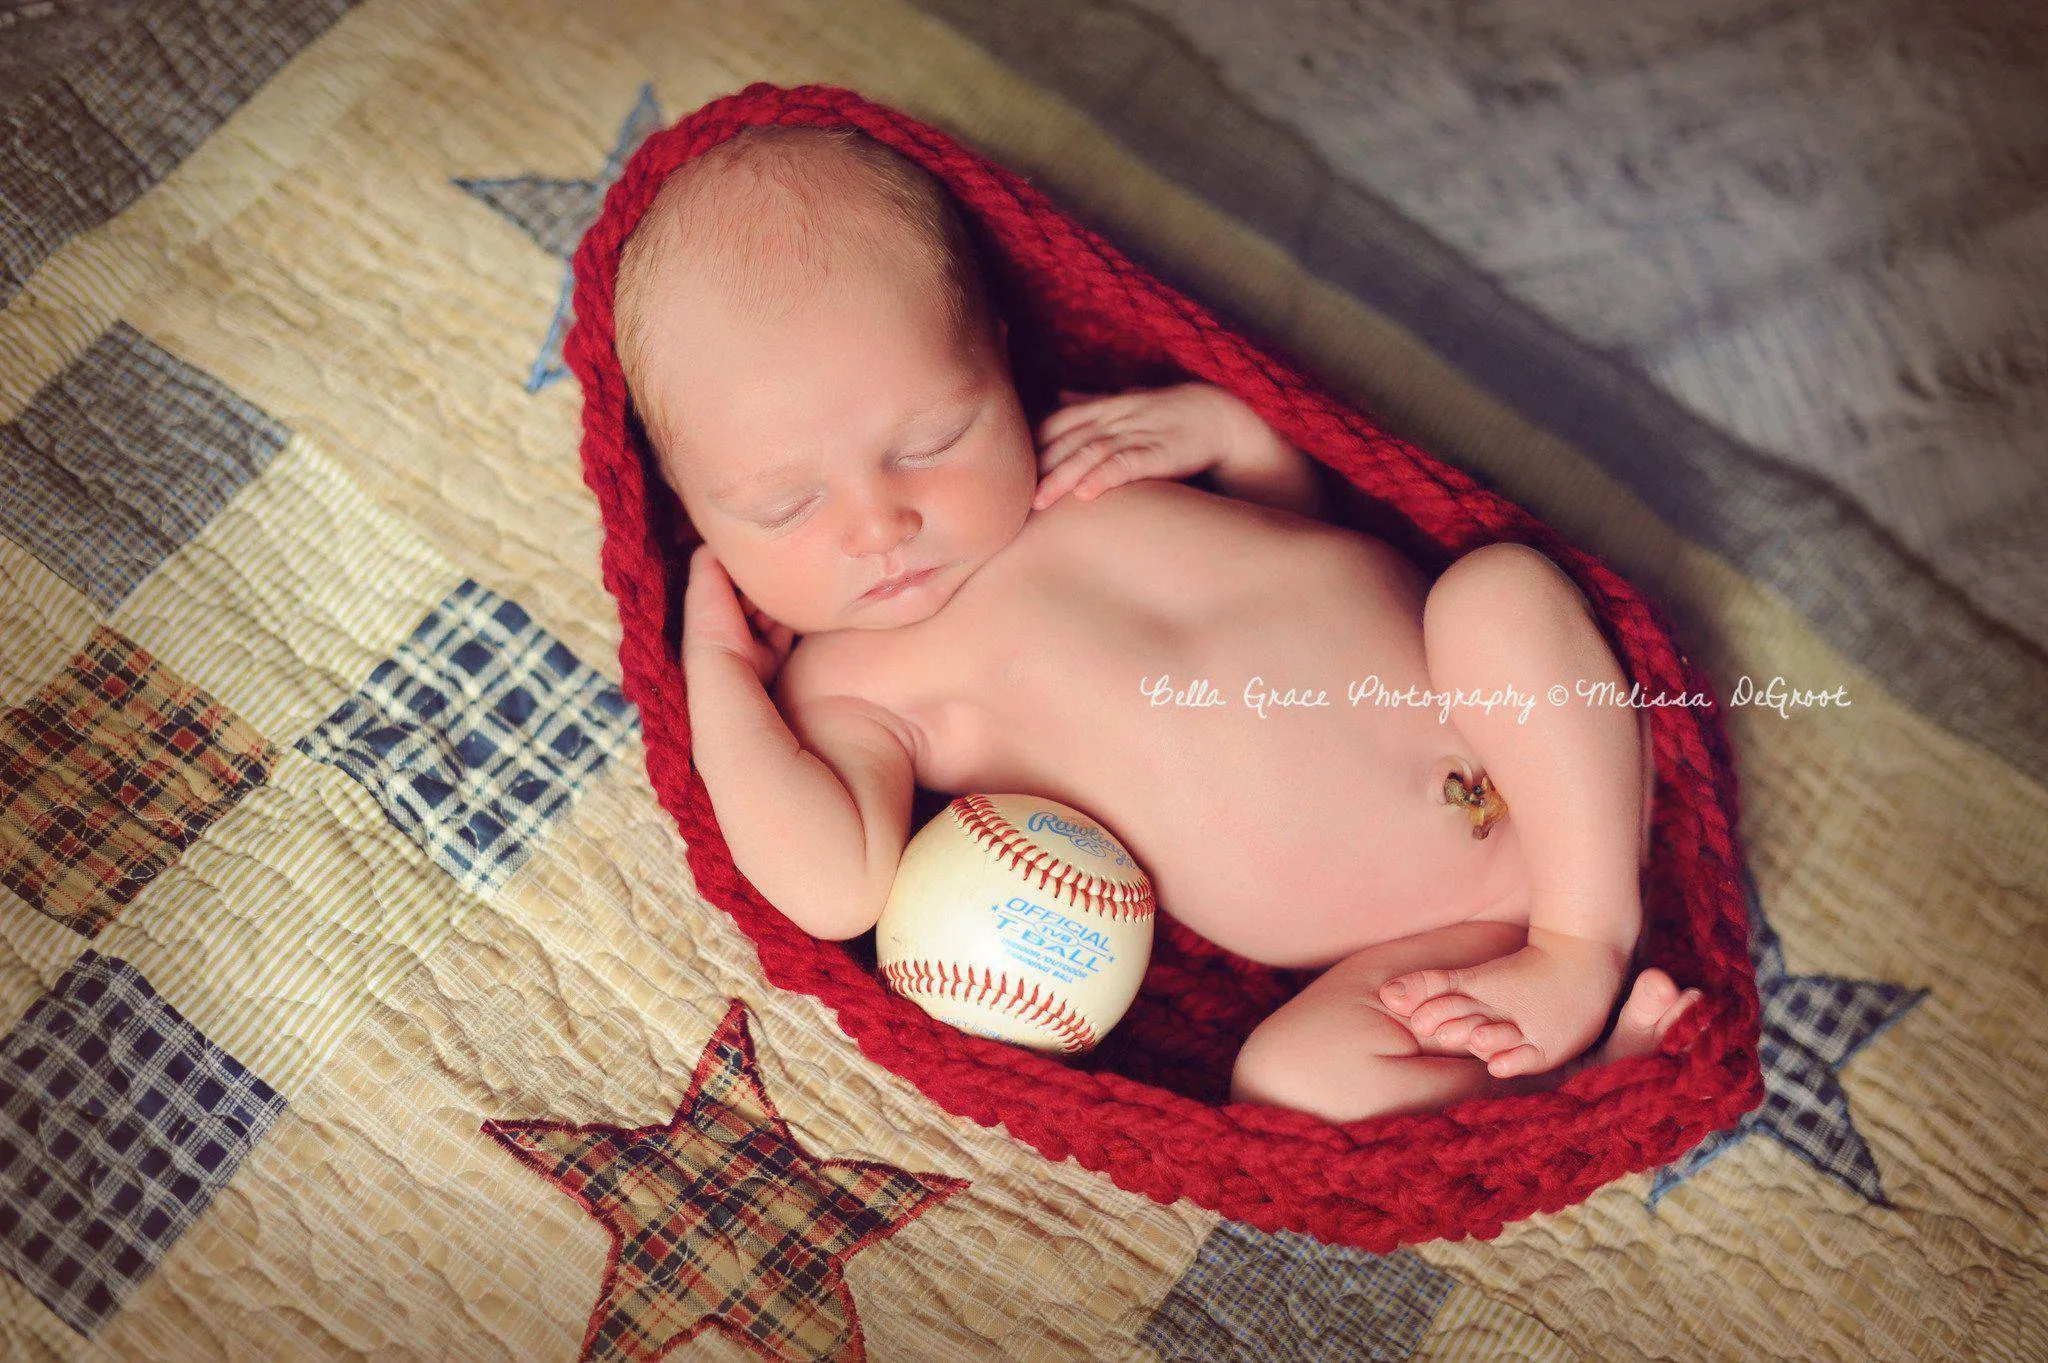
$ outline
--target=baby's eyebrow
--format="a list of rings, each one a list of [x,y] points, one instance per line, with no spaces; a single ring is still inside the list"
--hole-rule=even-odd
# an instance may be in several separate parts
[[[747,489],[801,472],[805,466],[799,461],[792,461],[746,475],[708,491],[706,495],[709,499],[722,502]]]

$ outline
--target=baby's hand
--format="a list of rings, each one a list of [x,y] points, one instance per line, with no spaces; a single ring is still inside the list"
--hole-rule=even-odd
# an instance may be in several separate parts
[[[699,545],[692,554],[685,592],[682,652],[686,665],[692,653],[708,648],[729,652],[748,665],[766,689],[788,657],[796,637],[789,626],[777,622],[746,600],[706,545]]]
[[[1061,390],[1063,406],[1044,421],[1039,430],[1041,480],[1032,504],[1034,511],[1049,506],[1070,490],[1085,501],[1121,484],[1148,478],[1177,480],[1211,469],[1242,448],[1246,420],[1259,420],[1235,395],[1211,383],[1191,382],[1169,387],[1093,397]]]

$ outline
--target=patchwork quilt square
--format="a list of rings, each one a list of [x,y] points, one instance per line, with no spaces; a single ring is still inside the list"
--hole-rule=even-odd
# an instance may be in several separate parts
[[[33,90],[10,92],[0,115],[0,217],[0,306],[5,306],[40,264],[68,239],[113,217],[166,175],[296,52],[342,15],[356,0],[281,0],[256,6],[224,6],[216,0],[160,0],[121,17],[83,58],[64,59],[45,76],[35,70]],[[32,20],[59,6],[8,4],[9,19]],[[27,41],[16,28],[9,41]]]
[[[143,166],[146,178],[137,191],[169,174],[296,52],[345,13],[351,0],[282,0],[252,11],[237,11],[229,21],[213,5],[155,4],[109,34],[99,61],[79,65],[68,76],[97,124],[106,127]]]
[[[37,909],[90,939],[98,936],[119,911],[250,790],[267,780],[277,749],[253,727],[114,629],[101,624],[61,674],[25,705],[0,714],[0,882]]]
[[[20,543],[107,613],[113,611],[149,573],[194,536],[283,449],[289,430],[215,379],[165,351],[124,323],[115,323],[34,396],[18,417],[0,427],[0,531]]]
[[[395,655],[379,664],[361,690],[294,746],[306,756],[343,768],[373,794],[394,824],[413,838],[432,859],[469,888],[485,893],[503,885],[550,822],[637,732],[638,718],[621,691],[535,622],[522,606],[468,579],[426,617]]]
[[[1408,1249],[1379,1256],[1288,1231],[1263,1233],[1241,1222],[1223,1221],[1207,1237],[1190,1267],[1141,1328],[1139,1338],[1162,1357],[1214,1360],[1406,1360],[1417,1350],[1454,1287],[1454,1280]]]
[[[10,300],[39,265],[67,239],[109,217],[134,196],[133,185],[144,176],[139,160],[121,143],[117,134],[98,120],[76,90],[63,82],[47,82],[36,90],[16,95],[0,113],[0,145],[6,148],[0,163],[0,196],[10,211],[0,221],[0,306]]]
[[[126,962],[87,950],[0,1041],[0,1263],[72,1328],[89,1336],[147,1276],[209,1204],[285,1106],[281,1097],[167,1005],[142,975]]]

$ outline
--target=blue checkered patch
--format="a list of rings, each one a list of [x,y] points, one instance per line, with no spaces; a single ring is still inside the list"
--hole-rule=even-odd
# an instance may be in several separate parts
[[[427,616],[392,657],[379,664],[361,690],[294,745],[302,754],[345,770],[376,797],[393,824],[415,840],[435,862],[473,891],[487,892],[503,886],[551,821],[638,731],[638,715],[619,690],[536,623],[520,605],[468,579]]]
[[[74,1329],[89,1336],[149,1273],[207,1206],[283,1109],[284,1099],[212,1043],[158,996],[146,979],[128,963],[87,950],[30,1008],[0,1044],[0,1263]]]

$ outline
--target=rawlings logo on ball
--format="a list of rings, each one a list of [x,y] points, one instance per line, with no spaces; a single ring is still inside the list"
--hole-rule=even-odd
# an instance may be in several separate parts
[[[1154,907],[1152,884],[1124,847],[1101,826],[1067,805],[1035,795],[972,795],[958,797],[909,841],[875,932],[878,968],[889,985],[939,1020],[969,1032],[1049,1052],[1074,1053],[1090,1049],[1119,1021],[1135,997],[1150,957]]]
[[[1053,814],[1041,812],[1032,815],[1025,825],[1025,830],[1033,833],[1045,828],[1058,833],[1072,841],[1076,846],[1098,855],[1111,855],[1106,835],[1100,828],[1087,824],[1073,824]],[[1113,854],[1115,862],[1120,868],[1133,864],[1127,854],[1118,849]]]

